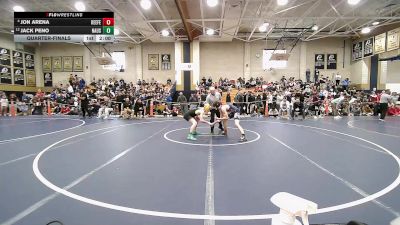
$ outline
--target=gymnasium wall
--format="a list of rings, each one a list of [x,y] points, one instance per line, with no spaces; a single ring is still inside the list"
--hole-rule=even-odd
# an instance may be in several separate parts
[[[162,82],[166,82],[169,77],[172,81],[175,77],[175,63],[174,61],[175,57],[174,42],[153,43],[149,41],[145,42],[141,45],[142,51],[142,65],[143,75],[142,77],[138,76],[138,78],[149,80],[153,78],[158,81]],[[159,70],[148,70],[148,54],[158,54],[160,62],[159,65]],[[161,70],[161,54],[171,54],[171,70]]]
[[[386,62],[380,61],[379,63],[380,67],[386,66],[385,67],[387,68],[382,68],[382,69],[378,75],[381,79],[381,83],[400,83],[400,61],[396,60],[398,61],[384,61]],[[388,52],[387,52],[380,54],[380,58],[386,58],[393,57],[399,55],[400,55],[400,49],[398,49]],[[382,74],[385,73],[387,74]]]
[[[132,44],[120,43],[116,45],[106,45],[105,47],[110,53],[114,51],[124,51],[125,53],[126,66],[124,72],[115,71],[106,69],[103,69],[103,66],[98,64],[93,54],[89,53],[90,59],[90,77],[91,81],[94,77],[96,80],[100,79],[104,79],[106,80],[114,77],[118,79],[123,79],[126,81],[133,81],[137,79],[136,72],[137,66],[135,62],[136,60],[136,46]],[[106,55],[108,55],[105,50],[101,48],[97,45],[91,45],[90,48],[96,55],[102,55],[102,52],[105,52]]]
[[[332,79],[334,74],[340,73],[343,79],[351,77],[351,44],[350,40],[346,40],[342,38],[326,38],[317,40],[314,41],[306,42],[306,50],[307,52],[306,57],[306,62],[307,68],[310,68],[313,74],[314,63],[315,64],[314,60],[315,54],[322,53],[336,53],[338,58],[337,61],[337,70],[319,70],[321,75],[328,76]],[[301,72],[305,75],[305,70]],[[326,61],[326,55],[325,58]]]
[[[14,50],[15,48],[15,44],[13,40],[13,36],[12,35],[4,34],[0,34],[0,46],[6,48]]]
[[[0,34],[0,47],[9,48],[7,49],[15,50],[16,48],[15,42],[13,40],[13,36],[10,34]],[[35,53],[35,64],[36,78],[36,82],[37,86],[43,86],[43,80],[39,74],[39,68],[38,70],[39,63],[36,59],[40,58],[36,51]]]
[[[292,51],[289,59],[287,68],[283,69],[274,69],[270,71],[264,71],[262,65],[262,54],[263,49],[274,49],[277,44],[273,41],[258,41],[250,43],[250,65],[250,77],[255,77],[260,76],[267,80],[278,80],[284,75],[305,79],[305,72],[308,67],[313,73],[314,63],[314,54],[319,53],[335,53],[338,55],[337,70],[320,70],[320,74],[332,77],[332,74],[339,72],[343,78],[350,77],[351,66],[350,63],[350,52],[351,48],[349,40],[344,45],[344,39],[340,38],[331,38],[307,42],[299,42]],[[244,64],[245,50],[245,44],[241,41],[234,40],[233,42],[204,42],[200,43],[200,74],[207,77],[211,75],[215,79],[221,77],[236,78],[240,76],[244,77],[244,72],[246,65]],[[289,52],[291,47],[285,46]]]
[[[41,63],[42,57],[66,56],[84,56],[84,50],[83,46],[76,44],[54,43],[42,43],[36,48],[36,52],[39,57],[35,58],[35,60],[37,67],[36,71],[38,71],[37,74],[41,79],[41,84],[43,83],[42,62]],[[69,75],[72,74],[76,74],[80,77],[84,77],[86,80],[91,77],[86,76],[85,72],[58,72],[53,72],[53,85],[57,85],[61,83],[65,85],[68,81]],[[88,64],[88,58],[84,57],[83,59],[84,71],[85,71]]]
[[[240,41],[235,41],[231,42],[200,42],[200,77],[201,79],[204,75],[207,79],[210,75],[215,81],[221,77],[225,78],[226,77],[230,78],[235,79],[239,77],[243,77],[244,71],[243,65],[244,63],[244,42]]]
[[[274,49],[277,44],[273,41],[260,41],[256,42],[250,42],[250,77],[262,77],[268,81],[275,81],[280,79],[284,75],[287,77],[294,77],[299,78],[299,73],[300,45],[297,45],[293,50],[290,55],[287,68],[283,69],[275,69],[264,71],[262,63],[263,57],[263,49]],[[289,47],[288,51],[291,49]]]
[[[292,51],[286,69],[275,69],[271,71],[264,71],[262,67],[262,50],[267,48],[271,49],[275,48],[276,43],[273,41],[258,41],[245,44],[244,42],[235,40],[231,42],[200,42],[200,76],[212,76],[215,80],[222,76],[234,79],[240,76],[244,77],[246,66],[249,68],[249,77],[263,76],[265,80],[278,80],[284,75],[298,77],[305,79],[305,72],[308,67],[313,72],[314,64],[314,53],[337,53],[338,57],[337,70],[322,70],[320,74],[332,76],[332,74],[337,72],[341,73],[344,78],[349,76],[353,83],[362,84],[365,80],[368,85],[369,79],[364,76],[369,76],[369,68],[368,59],[362,60],[358,62],[350,63],[350,58],[351,42],[347,40],[343,50],[343,38],[328,38],[307,42],[300,42]],[[154,77],[157,80],[165,82],[170,77],[173,81],[175,72],[174,65],[174,43],[159,43],[145,42],[140,45],[121,43],[105,46],[110,51],[125,51],[126,61],[126,68],[125,72],[117,72],[103,69],[96,61],[93,56],[83,45],[60,43],[41,43],[36,49],[36,60],[37,86],[43,86],[43,75],[41,69],[41,57],[46,56],[83,56],[84,72],[78,73],[74,72],[72,73],[83,77],[88,81],[94,78],[98,79],[102,78],[106,79],[112,77],[122,78],[128,81],[135,81],[139,78],[149,80]],[[160,70],[148,70],[148,54],[171,54],[172,63],[172,70],[161,70],[161,62],[160,65]],[[70,72],[58,72],[54,74],[54,84],[61,82],[66,83]],[[14,49],[15,45],[11,36],[5,37],[3,34],[0,38],[3,47]],[[100,55],[104,50],[100,49],[99,46],[90,45],[90,47],[95,54]],[[245,45],[249,48],[247,58],[249,63],[245,64]]]

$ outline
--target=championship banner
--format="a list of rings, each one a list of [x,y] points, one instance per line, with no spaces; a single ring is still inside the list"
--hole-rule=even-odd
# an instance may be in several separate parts
[[[400,28],[399,28],[392,30],[388,32],[387,33],[387,51],[391,51],[399,48],[400,46]]]
[[[61,72],[63,71],[62,66],[62,57],[60,56],[55,56],[57,57],[52,57],[52,71],[55,72]]]
[[[83,57],[81,56],[74,56],[73,59],[73,71],[76,72],[82,72],[83,70]]]
[[[337,68],[337,54],[327,54],[327,69],[331,69],[336,70]]]
[[[0,83],[7,84],[12,84],[12,77],[11,68],[9,67],[0,65]]]
[[[148,54],[148,70],[159,70],[159,55],[157,54]]]
[[[363,45],[364,51],[363,49],[364,55],[364,57],[368,57],[373,55],[374,46],[373,45],[374,41],[373,38],[373,37],[366,40],[364,40]]]
[[[375,40],[374,49],[375,54],[377,54],[382,53],[386,51],[386,33],[385,33],[375,36]]]
[[[14,84],[19,85],[25,85],[25,81],[24,70],[20,68],[16,68],[12,69],[14,70]]]
[[[170,54],[162,54],[161,56],[162,62],[161,60],[162,64],[162,70],[171,70],[171,58]]]
[[[352,59],[353,61],[361,59],[363,55],[362,48],[362,44],[364,43],[360,42],[356,42],[358,43],[353,43],[352,48]]]
[[[25,54],[25,68],[27,69],[34,70],[35,66],[34,61],[34,55],[30,54]]]
[[[13,51],[13,67],[16,68],[22,68],[24,67],[23,62],[23,53],[18,51]]]
[[[53,86],[52,79],[52,73],[48,72],[49,73],[44,73],[44,86],[47,87],[51,87]]]
[[[52,66],[51,61],[51,57],[42,57],[42,71],[45,72],[51,72]]]
[[[315,69],[325,69],[325,54],[315,54]]]
[[[73,57],[71,56],[64,56],[63,59],[63,71],[66,72],[72,72],[73,70]]]
[[[26,79],[26,86],[33,87],[37,86],[36,85],[36,79],[35,70],[30,69],[26,69],[25,71]]]
[[[11,66],[10,54],[10,50],[5,48],[0,48],[0,65],[7,66]]]

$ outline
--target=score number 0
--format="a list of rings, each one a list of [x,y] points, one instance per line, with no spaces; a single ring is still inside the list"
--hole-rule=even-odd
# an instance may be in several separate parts
[[[103,26],[114,26],[114,18],[103,18]]]

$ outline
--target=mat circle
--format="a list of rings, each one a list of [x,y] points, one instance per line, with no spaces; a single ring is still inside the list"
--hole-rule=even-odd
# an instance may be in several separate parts
[[[274,218],[278,214],[267,214],[245,215],[211,215],[197,214],[177,213],[160,211],[148,210],[123,206],[100,201],[73,193],[54,184],[47,179],[42,173],[39,168],[39,161],[42,156],[53,147],[61,143],[71,139],[91,132],[89,131],[65,138],[50,145],[41,151],[35,158],[32,165],[34,173],[38,180],[51,189],[67,197],[89,204],[96,206],[119,211],[124,212],[150,216],[185,219],[200,220],[223,220],[228,221],[251,220],[262,220]],[[245,122],[263,122],[280,124],[325,131],[342,135],[368,143],[381,149],[390,155],[396,162],[398,166],[399,172],[395,180],[383,189],[365,197],[352,201],[332,206],[321,208],[317,210],[316,214],[331,212],[352,207],[369,202],[386,194],[396,188],[400,183],[400,158],[384,147],[371,141],[349,134],[333,130],[318,127],[278,122],[248,120]]]
[[[187,130],[189,128],[177,128],[179,129],[174,129],[169,131],[164,134],[164,138],[169,141],[175,143],[186,145],[199,146],[209,146],[207,147],[213,146],[218,147],[229,146],[233,146],[247,144],[257,141],[261,138],[260,134],[254,131],[250,130],[244,129],[246,133],[250,133],[254,134],[251,136],[255,135],[255,138],[247,141],[245,142],[230,143],[218,144],[214,144],[206,143],[208,144],[201,143],[189,142],[185,142],[177,140],[175,140],[170,137],[172,133],[183,130]],[[238,128],[234,128],[228,127],[230,129],[236,129]]]

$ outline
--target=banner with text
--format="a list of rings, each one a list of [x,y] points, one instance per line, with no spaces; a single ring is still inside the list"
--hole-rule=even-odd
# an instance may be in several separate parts
[[[22,68],[20,69],[24,68],[23,59],[24,57],[22,52],[17,51],[13,51],[13,67],[16,68]]]
[[[325,54],[315,54],[315,69],[325,69]]]
[[[336,70],[337,68],[337,54],[327,54],[327,69],[332,69]]]
[[[6,66],[0,65],[0,83],[5,84],[12,84],[12,71],[10,67]]]
[[[36,85],[36,79],[35,70],[30,69],[26,69],[25,71],[26,81],[26,86],[33,87],[37,86]]]
[[[34,70],[35,66],[34,59],[34,55],[30,54],[25,54],[25,68],[28,69]]]
[[[363,56],[362,47],[363,43],[361,42],[356,42],[358,43],[353,43],[352,48],[352,59],[353,61],[361,59]]]
[[[386,33],[385,33],[375,36],[374,48],[374,52],[375,54],[379,54],[385,52],[386,50]]]
[[[363,45],[364,51],[363,49],[364,55],[364,57],[368,57],[373,55],[374,45],[373,47],[374,43],[373,37],[371,38],[370,38],[366,40],[364,40]]]
[[[52,82],[52,73],[48,72],[49,73],[44,73],[44,86],[47,87],[52,87],[53,83]]]
[[[11,54],[9,49],[4,48],[0,48],[0,65],[6,66],[10,67],[11,66],[11,62],[10,58]]]
[[[14,73],[14,84],[19,85],[25,85],[25,82],[24,69],[20,68],[15,68],[13,69]]]
[[[392,30],[387,33],[387,51],[391,51],[399,48],[400,46],[400,28],[399,28]]]

